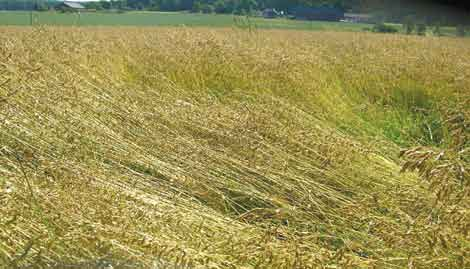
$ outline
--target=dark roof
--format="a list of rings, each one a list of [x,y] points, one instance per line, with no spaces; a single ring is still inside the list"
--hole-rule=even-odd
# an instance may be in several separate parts
[[[77,9],[85,9],[85,7],[79,3],[74,2],[70,2],[64,1],[63,4],[64,5],[70,8]]]

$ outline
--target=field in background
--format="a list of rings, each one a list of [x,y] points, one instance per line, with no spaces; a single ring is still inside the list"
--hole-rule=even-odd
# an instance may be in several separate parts
[[[312,21],[308,21],[285,19],[267,19],[259,17],[251,17],[247,19],[246,17],[221,14],[199,14],[183,12],[132,12],[118,13],[96,12],[84,12],[79,15],[75,13],[45,12],[33,12],[33,25],[40,25],[75,26],[177,26],[200,27],[228,27],[245,28],[274,29],[280,29],[324,31],[340,31],[353,32],[369,31],[373,28],[372,24],[340,22]],[[0,25],[20,26],[31,24],[31,13],[24,11],[0,11]],[[441,27],[441,34],[445,36],[456,36],[456,31],[455,27]],[[397,24],[390,24],[399,30],[399,32],[404,33],[403,25]],[[432,35],[432,27],[428,27],[428,34]]]
[[[341,22],[311,21],[294,20],[281,18],[273,19],[267,19],[259,17],[249,17],[220,14],[201,14],[182,12],[153,12],[143,11],[141,12],[109,13],[110,12],[84,12],[79,15],[75,13],[45,12],[33,12],[33,25],[40,25],[75,26],[177,26],[200,27],[226,27],[272,29],[309,30],[316,31],[332,31],[357,32],[372,31],[373,24]],[[0,11],[0,25],[10,25],[12,26],[31,25],[31,13],[24,11]],[[441,34],[445,36],[456,36],[456,31],[455,27],[441,27]],[[404,33],[404,30],[401,24],[389,24],[394,26],[399,32]],[[428,32],[431,36],[432,27],[428,27]]]
[[[12,267],[95,267],[111,265],[115,268],[143,267],[166,268],[407,268],[469,268],[470,228],[468,138],[470,70],[466,55],[470,55],[470,41],[465,39],[355,33],[199,28],[65,27],[3,27],[0,34],[0,263]],[[406,171],[419,168],[423,175]],[[399,150],[422,146],[406,153]]]
[[[82,25],[91,26],[95,25],[152,26],[179,26],[183,25],[188,26],[227,27],[236,26],[235,18],[243,21],[244,17],[230,15],[216,14],[199,14],[176,12],[137,12],[115,13],[83,12],[80,16],[76,13],[42,12],[34,12],[34,24],[57,25]],[[281,19],[250,18],[250,23],[257,27],[263,28],[298,29],[355,31],[359,31],[367,25],[361,24],[334,22],[315,22]],[[30,13],[22,11],[0,11],[0,25],[30,25]]]

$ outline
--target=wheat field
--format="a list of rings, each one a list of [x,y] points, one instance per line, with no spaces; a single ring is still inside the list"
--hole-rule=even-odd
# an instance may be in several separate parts
[[[7,268],[405,268],[470,268],[469,152],[470,86],[470,40],[366,33],[318,32],[195,28],[69,27],[1,27],[0,35],[0,264]]]

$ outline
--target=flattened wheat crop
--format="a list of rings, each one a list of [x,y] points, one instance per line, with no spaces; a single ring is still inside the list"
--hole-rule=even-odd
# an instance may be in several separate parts
[[[248,31],[228,29],[144,28],[0,28],[0,264],[9,267],[139,268],[465,268],[470,266],[469,155],[470,41],[466,39],[419,37],[362,33],[279,31]]]

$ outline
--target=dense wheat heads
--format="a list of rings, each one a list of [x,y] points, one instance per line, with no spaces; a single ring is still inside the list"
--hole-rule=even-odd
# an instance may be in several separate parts
[[[427,38],[348,33],[311,33],[291,31],[254,31],[172,28],[167,29],[105,28],[2,28],[0,38],[0,190],[0,263],[10,266],[34,265],[42,267],[75,265],[93,267],[110,264],[115,267],[252,268],[382,267],[457,268],[468,266],[469,239],[465,229],[447,220],[467,215],[465,207],[457,213],[435,207],[435,193],[413,173],[400,173],[399,148],[422,145],[442,149],[450,148],[453,140],[445,123],[447,107],[461,102],[468,92],[470,70],[462,56],[470,52],[466,39]],[[458,111],[469,113],[463,105]]]

